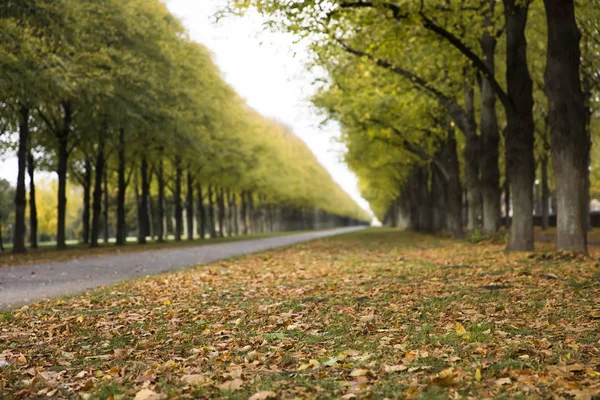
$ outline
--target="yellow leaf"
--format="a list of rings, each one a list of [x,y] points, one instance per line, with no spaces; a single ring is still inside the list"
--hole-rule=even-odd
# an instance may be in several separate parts
[[[79,315],[76,320],[77,322],[82,323],[84,321],[84,317],[81,315]]]
[[[475,379],[477,382],[481,381],[482,377],[480,368],[477,368],[475,374]]]
[[[457,322],[455,325],[455,328],[456,334],[461,336],[467,334],[467,330],[466,329],[461,323]]]

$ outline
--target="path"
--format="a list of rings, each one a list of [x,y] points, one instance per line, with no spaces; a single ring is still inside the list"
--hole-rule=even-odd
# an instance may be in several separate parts
[[[84,258],[69,261],[44,263],[0,268],[0,309],[39,301],[64,295],[80,293],[90,289],[148,275],[152,275],[237,256],[254,253],[307,241],[350,232],[362,228],[341,228],[331,230],[260,239],[173,249],[168,249]]]

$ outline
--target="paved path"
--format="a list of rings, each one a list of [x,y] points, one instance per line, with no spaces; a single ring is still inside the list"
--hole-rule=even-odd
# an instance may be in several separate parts
[[[342,228],[338,229],[251,240],[172,249],[167,249],[85,258],[62,262],[56,262],[0,268],[0,309],[39,301],[64,295],[80,293],[90,289],[148,275],[152,275],[227,258],[258,252],[302,242],[350,232],[362,228]]]

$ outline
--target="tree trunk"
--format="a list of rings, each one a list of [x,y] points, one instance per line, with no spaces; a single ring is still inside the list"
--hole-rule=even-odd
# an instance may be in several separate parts
[[[104,227],[103,225],[103,238],[104,244],[107,244],[109,240],[109,202],[108,179],[108,173],[105,162],[104,165],[103,175],[104,193],[103,216]]]
[[[102,179],[104,175],[104,166],[105,162],[104,157],[104,141],[102,133],[99,140],[99,146],[95,166],[94,189],[92,207],[92,218],[90,244],[91,247],[99,247],[100,222],[102,209]]]
[[[5,250],[3,242],[3,235],[2,218],[1,212],[0,214],[0,251],[4,252]]]
[[[92,165],[92,164],[89,160],[85,160],[85,172],[83,180],[83,203],[82,228],[82,243],[86,245],[90,243],[90,229],[91,207]]]
[[[26,199],[26,186],[25,179],[29,140],[30,131],[29,124],[29,109],[25,107],[21,106],[19,113],[19,143],[17,155],[18,157],[18,173],[15,200],[15,221],[13,239],[13,246],[12,253],[17,254],[26,252],[25,241],[26,221],[25,223]]]
[[[181,166],[181,160],[177,159],[176,158],[175,163],[176,174],[175,185],[173,196],[175,211],[175,226],[174,231],[175,241],[181,241],[183,232],[183,209],[181,195],[182,190],[182,186],[183,170]]]
[[[68,159],[68,147],[67,134],[62,134],[59,139],[59,155],[57,172],[58,178],[58,209],[57,232],[57,248],[62,249],[66,248],[66,212],[67,202],[66,189],[67,181]]]
[[[462,200],[462,187],[460,179],[460,164],[458,159],[456,138],[454,128],[449,128],[443,155],[444,161],[448,175],[448,180],[446,185],[447,229],[455,238],[463,237]]]
[[[550,197],[548,181],[548,158],[547,154],[544,154],[541,161],[541,203],[542,225],[542,230],[546,230],[549,226],[549,199]]]
[[[482,213],[482,196],[480,180],[480,139],[476,132],[474,90],[470,83],[466,81],[465,86],[465,107],[468,117],[468,128],[465,132],[466,141],[464,150],[465,166],[465,181],[469,206],[467,229],[471,232],[481,229]]]
[[[509,182],[507,178],[505,178],[504,186],[505,202],[505,226],[507,230],[510,228],[511,222],[510,212],[511,210],[510,186]]]
[[[233,209],[234,230],[235,235],[238,236],[239,234],[239,221],[238,214],[237,197],[236,192],[232,193],[232,202],[231,202]]]
[[[158,219],[159,223],[158,228],[158,242],[163,242],[166,240],[165,223],[165,192],[164,171],[164,167],[162,157],[159,162],[157,177],[158,183]]]
[[[588,172],[588,157],[589,147],[585,124],[585,103],[581,85],[580,72],[580,49],[579,44],[581,35],[577,26],[573,0],[544,0],[548,27],[547,64],[545,74],[545,86],[549,107],[549,119],[553,166],[555,172],[557,192],[557,250],[581,253],[587,253],[587,211],[586,176]]]
[[[202,186],[199,181],[197,184],[197,204],[198,226],[198,233],[201,240],[205,240],[206,226],[206,214],[203,199],[204,196]]]
[[[29,237],[30,247],[34,249],[38,248],[38,227],[37,214],[35,182],[35,160],[31,148],[29,148],[28,155],[27,167],[30,181],[30,195],[29,199],[30,213],[30,228]]]
[[[209,224],[210,238],[216,238],[217,236],[215,222],[214,196],[213,195],[213,187],[209,185],[208,188],[208,204]]]
[[[187,183],[186,206],[187,228],[187,239],[191,241],[194,239],[194,179],[190,171],[188,169],[187,176]]]
[[[498,231],[500,220],[500,178],[498,149],[500,140],[496,108],[496,95],[489,81],[483,76],[481,87],[481,156],[480,160],[482,196],[483,200],[483,235],[491,235]],[[488,0],[488,7],[486,11],[483,26],[484,33],[481,41],[481,45],[484,61],[488,69],[493,73],[495,72],[495,54],[497,42],[494,33],[489,31],[493,28],[493,19],[496,0]]]
[[[218,219],[219,235],[221,238],[225,237],[224,230],[224,225],[225,209],[224,200],[223,195],[224,197],[223,189],[218,187],[217,192],[217,197],[218,215]]]
[[[140,166],[141,188],[141,194],[139,200],[138,225],[139,223],[138,242],[140,244],[146,244],[147,240],[146,238],[150,236],[149,202],[150,190],[149,165],[146,157],[142,155]]]
[[[250,224],[249,228],[249,232],[252,233],[256,233],[255,209],[254,205],[254,201],[252,192],[248,191],[247,194],[247,200],[248,216],[249,224]]]
[[[117,206],[117,221],[116,244],[118,246],[122,246],[126,244],[127,229],[126,224],[125,207],[126,185],[125,172],[126,174],[125,144],[125,131],[123,127],[119,131],[118,162],[118,183]]]
[[[247,209],[246,192],[242,190],[241,195],[241,216],[243,229],[242,230],[242,234],[244,235],[248,235],[249,231],[248,226],[247,213]]]
[[[528,3],[517,0],[504,0],[505,10],[507,50],[507,66],[506,70],[507,92],[513,106],[507,108],[507,123],[505,139],[506,147],[506,168],[513,200],[513,215],[509,240],[507,247],[508,251],[534,251],[533,228],[533,189],[535,170],[535,165],[533,152],[534,136],[532,81],[527,66],[527,46],[525,33],[528,11]]]

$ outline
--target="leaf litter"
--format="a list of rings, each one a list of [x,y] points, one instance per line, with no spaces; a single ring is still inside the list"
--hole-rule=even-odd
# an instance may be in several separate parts
[[[592,248],[592,257],[551,256],[550,244],[542,244],[543,257],[504,253],[501,244],[457,241],[381,229],[322,240],[173,273],[133,281],[67,299],[43,302],[0,314],[0,398],[162,399],[227,398],[251,399],[286,398],[502,398],[518,396],[533,398],[557,397],[592,399],[600,394],[600,267],[593,257],[600,257],[600,249]],[[482,290],[489,285],[503,290]]]

